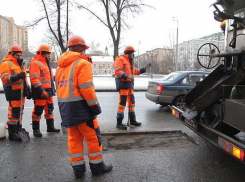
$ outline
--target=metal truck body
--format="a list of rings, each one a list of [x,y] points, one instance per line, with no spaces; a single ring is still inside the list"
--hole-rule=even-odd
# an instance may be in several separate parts
[[[221,64],[214,69],[208,76],[187,94],[185,98],[187,107],[187,109],[183,111],[175,107],[172,107],[172,111],[173,115],[198,134],[215,145],[221,148],[242,161],[245,162],[245,156],[244,154],[245,148],[245,70],[245,0],[219,0],[213,4],[215,9],[214,14],[214,19],[221,22],[226,21],[225,36],[225,52],[220,53],[216,46],[212,44],[206,44],[210,48],[208,53],[200,49],[197,54],[199,63],[203,65],[207,64],[206,68],[210,68],[213,64],[214,61],[221,61]],[[236,91],[235,96],[231,97],[232,87]]]

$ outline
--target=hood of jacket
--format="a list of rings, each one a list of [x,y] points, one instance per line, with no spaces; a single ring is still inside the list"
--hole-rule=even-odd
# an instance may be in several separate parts
[[[46,58],[40,55],[35,55],[37,56],[33,57],[34,58],[30,61],[32,62],[38,60],[44,62],[46,62]]]
[[[68,52],[66,52],[61,55],[58,59],[58,66],[61,67],[65,67],[69,65],[78,59],[82,58],[83,56],[82,57],[81,53],[70,51]]]
[[[17,61],[17,59],[12,57],[12,55],[7,55],[9,56],[4,57],[2,61],[2,62],[9,61]]]
[[[18,62],[16,58],[15,59],[12,55],[8,55],[8,56],[3,58],[2,62],[4,62],[9,61],[14,63],[15,64],[21,65],[23,60],[22,58],[21,61],[22,62]]]

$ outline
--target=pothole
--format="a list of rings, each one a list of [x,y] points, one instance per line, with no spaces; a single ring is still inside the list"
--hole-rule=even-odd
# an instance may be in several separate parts
[[[169,148],[184,147],[194,145],[196,145],[195,141],[187,135],[178,129],[177,131],[160,131],[142,132],[138,132],[116,133],[103,133],[102,136],[103,151],[112,150],[139,150],[152,149]]]

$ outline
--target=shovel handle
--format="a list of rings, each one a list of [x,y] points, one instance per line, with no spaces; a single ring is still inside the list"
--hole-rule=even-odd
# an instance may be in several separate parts
[[[20,125],[22,125],[22,121],[23,109],[23,101],[24,87],[24,79],[21,79],[21,93],[20,98],[21,102],[20,109],[20,120],[19,118],[20,122]],[[21,66],[21,71],[24,71],[24,67],[25,63],[23,62]]]
[[[127,124],[129,127],[130,123],[130,107],[129,107],[131,104],[131,96],[133,81],[133,79],[131,79],[129,91],[129,96],[128,111],[128,120]],[[131,62],[131,74],[134,75],[134,59],[133,61],[134,57]]]

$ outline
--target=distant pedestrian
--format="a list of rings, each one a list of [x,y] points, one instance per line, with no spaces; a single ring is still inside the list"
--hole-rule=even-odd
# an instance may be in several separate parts
[[[131,63],[133,62],[135,49],[131,46],[126,46],[124,51],[124,55],[117,56],[114,65],[115,72],[116,88],[118,92],[119,90],[119,101],[117,111],[117,123],[116,128],[127,130],[127,125],[123,124],[122,122],[124,118],[124,112],[126,105],[127,101],[128,103],[128,107],[130,120],[130,124],[136,126],[140,126],[142,122],[137,122],[136,120],[136,116],[134,108],[135,108],[134,87],[134,75],[139,75],[145,72],[151,65],[150,63],[146,64],[143,68],[139,69],[138,69]]]
[[[68,135],[68,145],[70,156],[71,165],[72,165],[75,177],[79,178],[83,176],[85,172],[84,150],[83,141],[87,141],[89,163],[92,174],[105,173],[111,171],[113,165],[105,165],[103,158],[101,138],[101,134],[98,122],[97,117],[101,112],[101,108],[94,89],[92,73],[91,58],[85,55],[85,51],[89,48],[82,37],[78,36],[74,36],[69,39],[68,44],[69,51],[62,54],[58,60],[58,68],[56,74],[56,79],[58,102],[63,126],[67,127]]]
[[[31,99],[31,93],[30,88],[28,82],[26,78],[26,72],[24,66],[22,71],[21,67],[23,62],[22,55],[22,50],[19,46],[15,45],[14,46],[13,45],[8,53],[8,56],[3,59],[1,64],[0,67],[0,73],[6,99],[9,103],[8,112],[8,118],[7,122],[9,135],[9,139],[12,140],[21,140],[20,136],[19,136],[17,131],[22,127],[20,124],[19,120],[20,116],[21,98],[21,80],[24,79],[24,91],[23,106],[25,102],[25,97],[27,97],[27,99]]]
[[[32,114],[32,123],[33,135],[36,137],[42,137],[42,134],[40,130],[40,124],[41,116],[44,110],[45,113],[44,118],[45,116],[47,127],[47,132],[58,132],[61,130],[54,127],[54,116],[53,112],[54,108],[53,101],[53,96],[55,96],[54,79],[51,66],[50,65],[50,61],[51,49],[49,45],[45,44],[41,44],[39,47],[35,57],[34,56],[32,60],[29,69],[31,84],[32,92],[34,103],[34,108]]]

